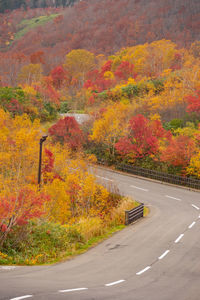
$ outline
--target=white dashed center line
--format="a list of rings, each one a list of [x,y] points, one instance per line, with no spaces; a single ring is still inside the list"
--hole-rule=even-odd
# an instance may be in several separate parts
[[[193,204],[192,205],[195,209],[199,210],[200,208]]]
[[[17,267],[13,266],[3,266],[1,267],[0,268],[0,269],[5,270],[13,270]]]
[[[159,260],[163,259],[170,251],[171,250],[166,250],[159,258]]]
[[[175,243],[177,243],[183,238],[184,234],[180,234],[180,235],[175,241]]]
[[[147,266],[147,267],[140,271],[136,273],[136,275],[140,275],[145,272],[151,268],[151,266]]]
[[[141,190],[147,192],[150,190],[146,189],[145,189],[132,185],[130,187]]]
[[[106,286],[111,286],[119,284],[125,281],[126,280],[120,280],[110,283],[104,285]]]
[[[175,200],[179,201],[183,201],[181,199],[177,198],[171,196],[165,195],[165,197]]]
[[[196,222],[195,221],[189,225],[188,228],[190,229],[194,226]]]
[[[113,182],[113,180],[108,178],[96,175],[96,177],[109,181]]]
[[[34,296],[32,295],[27,295],[23,296],[10,299],[11,300],[19,300],[29,298]]]
[[[73,289],[61,290],[60,290],[57,292],[64,293],[78,291],[88,290],[88,288],[77,288]]]

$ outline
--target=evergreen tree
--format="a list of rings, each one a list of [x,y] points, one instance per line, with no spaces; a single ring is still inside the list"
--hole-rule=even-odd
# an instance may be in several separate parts
[[[67,0],[62,0],[62,6],[65,7],[67,3]]]
[[[0,0],[0,13],[2,13],[6,10],[10,8],[8,8],[9,2],[9,0]]]
[[[32,6],[33,8],[37,8],[38,6],[38,0],[33,0],[32,2]]]
[[[43,8],[47,7],[47,5],[46,0],[42,0],[41,7]]]

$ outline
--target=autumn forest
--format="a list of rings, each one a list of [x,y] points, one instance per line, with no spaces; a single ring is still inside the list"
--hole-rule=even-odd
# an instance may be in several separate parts
[[[158,1],[132,0],[56,1],[19,1],[18,6],[12,1],[5,3],[1,0],[0,7],[0,183],[0,264],[35,264],[58,260],[85,247],[91,238],[104,235],[113,227],[115,231],[124,224],[123,210],[138,204],[131,200],[118,195],[116,187],[105,188],[96,181],[95,177],[88,172],[88,165],[100,160],[111,167],[123,163],[172,174],[199,179],[200,175],[200,24],[200,3],[194,0]],[[42,184],[38,188],[37,177],[39,139],[44,134],[49,136],[44,144],[42,171]],[[84,113],[90,116],[88,120],[80,125],[73,117],[63,115],[71,112]],[[32,246],[27,251],[27,244]],[[43,246],[38,242],[44,240]],[[53,246],[58,245],[51,251]]]

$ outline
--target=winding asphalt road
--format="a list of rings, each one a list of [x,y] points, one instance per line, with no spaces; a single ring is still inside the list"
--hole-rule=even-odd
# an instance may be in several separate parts
[[[150,207],[150,214],[136,223],[127,227],[96,247],[91,249],[86,253],[66,262],[49,266],[21,267],[12,268],[0,267],[0,300],[13,299],[17,300],[30,298],[39,300],[40,299],[100,300],[144,300],[200,300],[200,193],[177,187],[146,180],[101,168],[95,171],[98,181],[108,185],[115,184],[123,195],[128,195]]]

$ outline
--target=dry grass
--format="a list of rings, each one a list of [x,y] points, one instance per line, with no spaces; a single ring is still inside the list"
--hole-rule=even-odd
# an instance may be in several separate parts
[[[82,218],[80,219],[78,225],[77,223],[78,229],[78,230],[84,238],[87,241],[94,237],[100,236],[104,234],[105,232],[105,225],[99,217],[94,217],[92,218]]]
[[[125,223],[125,210],[129,210],[134,208],[134,207],[138,206],[138,203],[132,199],[128,197],[124,197],[122,201],[118,207],[113,209],[111,215],[110,219],[110,223],[114,225],[120,225]]]

